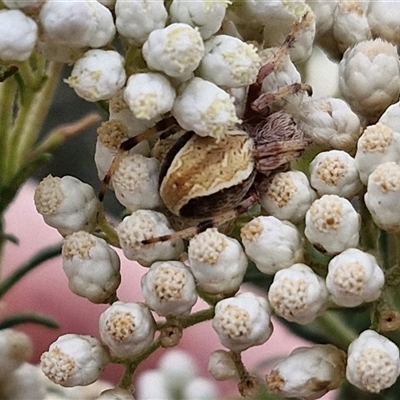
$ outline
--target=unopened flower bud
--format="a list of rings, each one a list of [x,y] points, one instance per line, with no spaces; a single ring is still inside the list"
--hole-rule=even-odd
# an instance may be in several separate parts
[[[25,61],[31,54],[34,49],[38,36],[38,27],[34,20],[27,16],[21,10],[8,10],[4,9],[0,11],[0,37],[2,38],[0,42],[0,57],[1,61]]]
[[[400,133],[381,123],[376,123],[378,124],[368,126],[358,140],[357,149],[355,156],[355,161],[361,181],[366,185],[370,175],[379,164],[390,161],[399,162],[400,160]]]
[[[286,398],[296,397],[306,399],[315,399],[319,398],[329,391],[336,389],[343,383],[345,377],[346,357],[345,352],[328,343],[327,345],[315,345],[311,347],[301,347],[296,349],[286,358],[278,363],[266,377],[266,381],[268,389],[277,394]]]
[[[153,263],[147,273],[143,276],[141,281],[143,294],[146,304],[160,316],[177,316],[189,314],[192,307],[197,302],[196,284],[193,276],[186,266],[182,263],[177,261],[162,261]]]
[[[183,243],[182,239],[177,239],[145,245],[141,243],[144,240],[170,234],[174,232],[165,216],[161,213],[149,210],[139,210],[126,217],[125,217],[116,229],[124,255],[130,260],[134,260],[145,266],[149,266],[156,261],[177,259],[183,250]]]
[[[358,338],[351,343],[348,349],[348,355],[346,372],[346,376],[349,382],[362,390],[374,393],[378,393],[383,390],[392,386],[397,379],[400,373],[400,365],[399,350],[396,344],[385,337],[372,330],[366,330],[360,334]]]
[[[355,161],[347,152],[339,150],[332,150],[330,151],[322,152],[317,155],[310,164],[310,179],[312,187],[317,191],[320,196],[327,194],[334,194],[351,200],[361,189],[362,187]]]
[[[225,14],[227,6],[230,4],[229,0],[222,0],[210,2],[206,0],[193,1],[177,0],[173,0],[170,5],[169,12],[172,22],[177,22],[184,23],[195,28],[197,28],[203,39],[206,40],[219,30],[222,24]]]
[[[253,346],[261,345],[268,340],[272,333],[272,325],[270,321],[270,308],[267,300],[261,296],[257,296],[252,293],[242,293],[233,297],[224,299],[218,302],[215,308],[215,315],[212,322],[212,326],[217,333],[221,344],[233,351],[238,352],[245,350]]]
[[[376,168],[369,177],[368,182],[367,191],[364,197],[366,205],[371,214],[372,218],[378,227],[389,232],[394,233],[400,232],[400,203],[399,199],[400,191],[400,165],[394,162],[385,162]]]
[[[234,293],[240,286],[242,282],[247,268],[248,262],[247,258],[241,246],[237,240],[229,237],[221,233],[215,228],[210,228],[191,239],[189,245],[188,251],[189,265],[197,281],[200,288],[207,293],[214,294],[224,293],[227,294]]]
[[[355,114],[347,103],[340,99],[328,97],[317,99],[310,98],[301,103],[300,126],[312,142],[320,146],[324,149],[335,149],[347,151],[351,151],[355,149],[357,141],[361,133],[361,125],[359,117]]]
[[[71,176],[65,176],[61,178],[49,175],[41,181],[35,191],[34,198],[36,209],[42,215],[45,222],[59,231],[61,235],[65,236],[79,230],[92,231],[96,226],[100,203],[92,187]]]
[[[354,307],[366,302],[374,301],[378,299],[385,281],[383,272],[377,263],[375,257],[370,254],[354,248],[351,248],[344,251],[335,257],[329,262],[326,283],[328,289],[334,302],[340,306],[349,307]]]
[[[373,1],[368,4],[368,8],[367,17],[369,26],[370,26],[373,37],[379,37],[398,46],[400,43],[398,31],[398,20],[400,17],[400,5],[398,2],[380,1]]]
[[[202,59],[197,72],[200,77],[212,82],[221,87],[228,88],[247,86],[255,82],[261,65],[261,60],[254,46],[246,43],[237,38],[226,35],[215,35],[205,43],[205,54]]]
[[[294,225],[286,221],[281,221],[272,216],[260,216],[247,223],[241,230],[241,236],[246,255],[252,260],[260,271],[266,274],[273,274],[277,271],[302,261],[304,252],[303,247],[303,241],[300,234]]]
[[[367,40],[371,38],[371,33],[366,14],[366,9],[363,8],[361,3],[357,0],[353,0],[349,1],[339,1],[334,13],[333,29],[333,36],[337,43],[339,50],[343,53],[348,48],[364,40]]]
[[[186,24],[182,23],[172,23],[165,28],[153,30],[149,35],[142,49],[143,56],[148,66],[151,70],[160,71],[171,77],[177,78],[188,79],[193,71],[197,68],[204,54],[204,45],[200,34],[197,30]]]
[[[318,250],[331,254],[339,253],[347,248],[356,247],[358,243],[359,239],[360,217],[351,204],[347,199],[334,195],[324,195],[319,199],[315,200],[306,214],[305,223],[306,221],[305,236]]]
[[[147,306],[141,303],[125,303],[121,301],[115,302],[99,316],[99,330],[101,339],[108,348],[112,356],[123,359],[135,356],[143,351],[152,342],[155,332],[155,321],[150,311]]]
[[[154,158],[145,157],[140,154],[134,153],[132,154],[123,156],[111,179],[116,198],[128,211],[133,212],[142,209],[152,209],[162,206],[162,201],[159,192],[159,174],[160,164],[158,160]]]
[[[209,358],[208,367],[208,371],[216,380],[220,381],[234,379],[238,379],[238,372],[234,361],[232,358],[232,353],[224,350],[216,350],[211,353]]]
[[[222,138],[230,128],[232,128],[238,121],[235,110],[234,99],[226,92],[211,82],[196,77],[191,80],[182,90],[176,99],[172,111],[172,113],[182,128],[195,131],[199,136],[211,136],[218,140]]]
[[[145,0],[133,1],[124,1],[118,0],[115,7],[116,21],[116,27],[120,35],[126,38],[135,45],[140,46],[146,41],[150,33],[154,30],[164,28],[168,15],[163,0],[153,0],[149,2]]]
[[[172,109],[176,95],[175,90],[167,77],[157,72],[136,73],[129,77],[124,93],[124,99],[129,108],[136,118],[150,120],[168,112]]]
[[[32,354],[32,344],[30,338],[25,333],[17,331],[13,329],[4,329],[0,331],[0,380],[6,377],[18,368],[25,362],[29,360]]]
[[[95,49],[88,51],[75,63],[69,78],[64,81],[76,91],[77,95],[90,102],[95,102],[101,100],[107,100],[114,96],[124,86],[126,79],[126,74],[124,68],[124,59],[118,52],[111,50],[99,50]]]
[[[310,207],[312,202],[316,199],[316,195],[312,188],[306,176],[302,171],[292,171],[280,172],[275,174],[269,184],[266,191],[260,193],[260,205],[270,215],[282,220],[286,220],[294,223],[298,223],[304,218],[305,214]]]
[[[41,359],[41,368],[45,375],[53,382],[66,387],[77,386],[84,386],[92,383],[97,380],[108,361],[107,353],[98,339],[87,335],[66,334],[58,338],[55,342],[50,345],[49,350],[42,354]]]
[[[40,12],[40,20],[43,30],[44,35],[51,40],[68,46],[74,48],[78,48],[91,47],[95,48],[102,47],[111,42],[115,34],[115,29],[112,14],[107,8],[97,1],[84,0],[77,2],[67,2],[55,0],[47,0],[43,5]]]
[[[95,303],[107,303],[114,297],[121,280],[120,269],[120,261],[117,253],[108,245],[106,241],[84,231],[79,231],[67,236],[64,240],[62,250],[63,269],[67,276],[69,281],[69,287],[73,293],[86,298]]]
[[[365,40],[346,50],[339,64],[339,88],[344,98],[350,105],[354,111],[365,117],[370,121],[375,122],[389,105],[397,101],[400,93],[400,66],[398,58],[396,46],[379,38],[372,40]]]
[[[306,324],[311,322],[325,311],[328,303],[328,292],[324,280],[313,272],[311,268],[304,264],[295,264],[290,267],[279,271],[275,274],[273,282],[270,287],[268,293],[268,298],[271,306],[278,315],[289,321],[301,324]]]

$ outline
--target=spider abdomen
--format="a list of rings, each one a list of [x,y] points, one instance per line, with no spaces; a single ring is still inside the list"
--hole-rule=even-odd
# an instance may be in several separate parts
[[[254,144],[252,139],[244,132],[240,130],[235,130],[218,142],[210,137],[201,137],[190,132],[186,133],[168,152],[162,165],[160,177],[160,194],[167,208],[175,215],[188,218],[208,218],[231,209],[240,203],[253,183],[255,175],[254,162]]]

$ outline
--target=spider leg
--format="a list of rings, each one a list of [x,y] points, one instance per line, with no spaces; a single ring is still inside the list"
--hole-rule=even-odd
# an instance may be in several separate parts
[[[258,202],[258,196],[256,192],[252,191],[241,203],[231,210],[225,212],[211,219],[205,220],[199,223],[198,225],[181,230],[168,235],[161,236],[148,239],[142,241],[141,243],[145,245],[154,243],[167,241],[179,238],[188,238],[196,235],[204,231],[209,228],[218,227],[236,218],[247,211]]]
[[[251,106],[252,110],[261,113],[269,112],[270,107],[269,106],[273,103],[279,100],[285,99],[287,96],[296,94],[302,91],[306,91],[311,97],[312,93],[312,89],[310,85],[304,83],[298,82],[281,88],[274,92],[269,92],[261,94],[257,99],[252,102]]]
[[[307,13],[293,23],[292,28],[288,35],[286,36],[285,40],[279,48],[271,60],[262,66],[259,71],[257,79],[257,83],[261,85],[264,79],[276,69],[280,64],[280,60],[287,55],[288,55],[289,51],[293,46],[297,36],[302,29],[308,24],[307,19]]]
[[[144,140],[146,140],[157,134],[161,135],[160,136],[172,134],[179,126],[176,121],[174,117],[169,117],[158,122],[152,127],[138,135],[130,138],[122,142],[111,164],[109,169],[101,183],[98,196],[99,200],[102,201],[104,197],[110,182],[111,178],[117,169],[125,152],[128,151]]]

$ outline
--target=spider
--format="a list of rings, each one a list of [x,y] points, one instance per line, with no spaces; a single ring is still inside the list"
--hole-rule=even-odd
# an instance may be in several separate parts
[[[283,111],[271,112],[271,104],[288,96],[305,90],[311,96],[311,86],[301,83],[297,83],[284,87],[273,93],[261,93],[261,86],[264,78],[273,71],[278,60],[292,46],[295,36],[301,25],[302,21],[298,22],[272,60],[261,67],[256,82],[249,87],[242,123],[218,141],[210,137],[201,137],[190,131],[183,134],[168,150],[161,165],[159,181],[160,195],[166,207],[173,215],[185,219],[192,219],[200,222],[195,226],[178,231],[172,234],[143,240],[143,245],[179,238],[189,238],[211,227],[217,227],[236,218],[257,204],[260,191],[266,188],[272,174],[287,169],[291,160],[298,158],[306,149],[306,142],[301,131],[291,116]],[[141,141],[157,134],[164,137],[182,130],[173,117],[168,117],[138,136],[130,138],[122,143],[101,185],[99,196],[101,201],[124,152],[131,149]]]

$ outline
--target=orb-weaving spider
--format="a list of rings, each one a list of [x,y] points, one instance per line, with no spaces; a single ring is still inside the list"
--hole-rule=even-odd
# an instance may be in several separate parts
[[[271,61],[265,64],[260,68],[256,82],[249,87],[245,109],[241,124],[237,128],[230,131],[220,140],[196,135],[193,131],[186,132],[177,140],[167,152],[161,165],[159,181],[160,195],[167,209],[177,217],[193,219],[201,222],[194,227],[181,230],[172,234],[143,240],[141,244],[148,244],[179,237],[186,238],[201,232],[210,227],[219,226],[226,222],[234,219],[248,210],[258,202],[258,193],[261,188],[265,187],[272,173],[286,169],[290,161],[300,156],[305,149],[306,142],[292,117],[284,111],[271,112],[271,104],[304,90],[311,94],[311,87],[302,83],[294,83],[272,93],[261,93],[262,82],[274,69],[280,57],[288,52],[301,25],[301,20],[295,26]],[[138,136],[130,138],[122,143],[100,188],[99,199],[103,198],[112,176],[118,166],[123,154],[145,139],[157,134],[165,136],[181,130],[174,117],[168,117]]]

